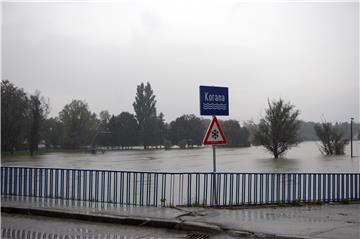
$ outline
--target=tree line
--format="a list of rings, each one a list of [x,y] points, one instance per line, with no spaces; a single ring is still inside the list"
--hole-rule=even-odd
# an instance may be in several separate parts
[[[106,109],[98,114],[90,111],[88,104],[81,100],[73,100],[62,109],[56,117],[49,117],[49,101],[37,91],[33,94],[26,93],[23,89],[16,86],[7,80],[2,80],[1,85],[1,140],[2,152],[12,152],[20,150],[28,150],[31,155],[38,150],[38,145],[42,144],[49,149],[80,149],[99,146],[108,147],[119,147],[125,149],[141,145],[144,149],[164,147],[168,149],[175,145],[181,148],[189,148],[202,145],[202,141],[210,120],[198,117],[192,114],[186,114],[178,117],[169,123],[165,122],[164,114],[157,112],[156,103],[156,96],[149,82],[137,86],[133,104],[134,114],[127,112],[122,112],[117,115],[112,115]],[[316,134],[316,139],[324,137],[320,129],[324,129],[328,133],[337,133],[337,141],[344,139],[343,130],[340,126],[346,127],[342,124],[333,126],[327,123],[321,124],[297,120],[300,113],[294,106],[281,100],[269,102],[269,107],[265,112],[266,116],[261,119],[259,125],[249,120],[242,125],[236,120],[229,120],[219,121],[229,143],[224,147],[248,147],[252,145],[262,145],[274,154],[275,158],[281,156],[290,148],[305,139],[312,139]],[[360,127],[356,124],[354,129],[358,132]],[[324,128],[324,124],[330,126]],[[346,140],[342,143],[346,144]]]
[[[25,143],[31,155],[38,150],[38,146],[41,139],[41,127],[49,112],[49,105],[45,98],[41,96],[38,91],[31,95],[26,94],[23,90],[15,86],[7,80],[3,80],[1,83],[1,146],[2,152],[5,151],[13,153],[17,149],[21,149]]]
[[[182,148],[200,146],[208,124],[209,120],[198,117],[192,114],[187,114],[180,116],[169,123],[165,122],[164,113],[157,113],[156,102],[156,97],[149,83],[138,85],[133,106],[135,114],[128,112],[122,112],[117,115],[111,115],[106,109],[98,114],[90,111],[89,106],[84,100],[73,100],[62,109],[56,117],[49,117],[49,102],[38,91],[31,95],[7,80],[2,80],[1,85],[1,103],[2,119],[1,126],[2,152],[8,152],[13,153],[20,150],[28,150],[32,154],[38,150],[38,145],[43,144],[46,148],[61,149],[79,149],[89,147],[90,145],[129,148],[141,145],[146,149],[151,147],[155,148],[162,147],[169,148],[174,145]],[[245,127],[241,127],[237,120],[226,120],[222,123],[229,142],[228,147],[250,146],[248,139],[249,133]]]

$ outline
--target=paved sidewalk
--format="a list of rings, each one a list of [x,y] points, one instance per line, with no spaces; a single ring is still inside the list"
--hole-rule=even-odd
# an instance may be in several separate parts
[[[7,212],[26,213],[38,215],[89,220],[94,221],[169,228],[197,231],[204,231],[208,233],[227,233],[228,235],[244,237],[291,238],[360,238],[360,204],[352,204],[346,205],[332,204],[320,206],[287,207],[277,208],[263,208],[233,209],[175,208],[122,206],[106,203],[83,202],[77,201],[8,196],[1,196],[1,203],[2,211]]]

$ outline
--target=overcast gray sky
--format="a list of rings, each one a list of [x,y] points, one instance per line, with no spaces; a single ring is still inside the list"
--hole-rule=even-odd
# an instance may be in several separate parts
[[[221,118],[232,118],[241,121],[253,119],[257,121],[264,112],[268,98],[275,99],[281,97],[295,105],[301,112],[300,119],[318,121],[324,116],[328,121],[348,121],[350,117],[359,118],[359,2],[340,3],[328,2],[309,3],[301,2],[254,3],[237,1],[153,1],[123,1],[115,3],[2,3],[2,79],[7,79],[31,93],[39,89],[43,95],[50,98],[51,116],[56,116],[63,107],[73,99],[86,100],[91,110],[97,113],[106,109],[112,114],[118,114],[122,111],[133,112],[132,104],[134,100],[137,85],[142,82],[150,81],[156,95],[158,112],[163,112],[168,122],[185,113],[193,113],[199,116],[199,85],[229,86],[230,104],[230,116]]]

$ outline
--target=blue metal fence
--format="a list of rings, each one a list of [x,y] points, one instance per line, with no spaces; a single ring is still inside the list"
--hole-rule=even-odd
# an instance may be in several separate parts
[[[13,195],[90,201],[116,203],[122,205],[157,206],[196,205],[248,205],[286,203],[296,200],[307,202],[317,201],[328,202],[346,200],[360,200],[360,173],[209,173],[197,172],[181,173],[159,172],[122,171],[83,169],[41,168],[19,167],[1,167],[1,195]]]

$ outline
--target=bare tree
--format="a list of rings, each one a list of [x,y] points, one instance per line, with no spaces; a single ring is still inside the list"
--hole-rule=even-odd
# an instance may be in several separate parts
[[[300,127],[300,124],[297,118],[301,111],[294,109],[294,106],[289,103],[285,103],[281,98],[277,101],[268,102],[269,107],[266,111],[266,116],[259,121],[258,130],[255,135],[255,138],[258,143],[262,145],[274,155],[274,158],[277,158],[282,155],[291,147],[297,144],[300,140],[298,131]]]

